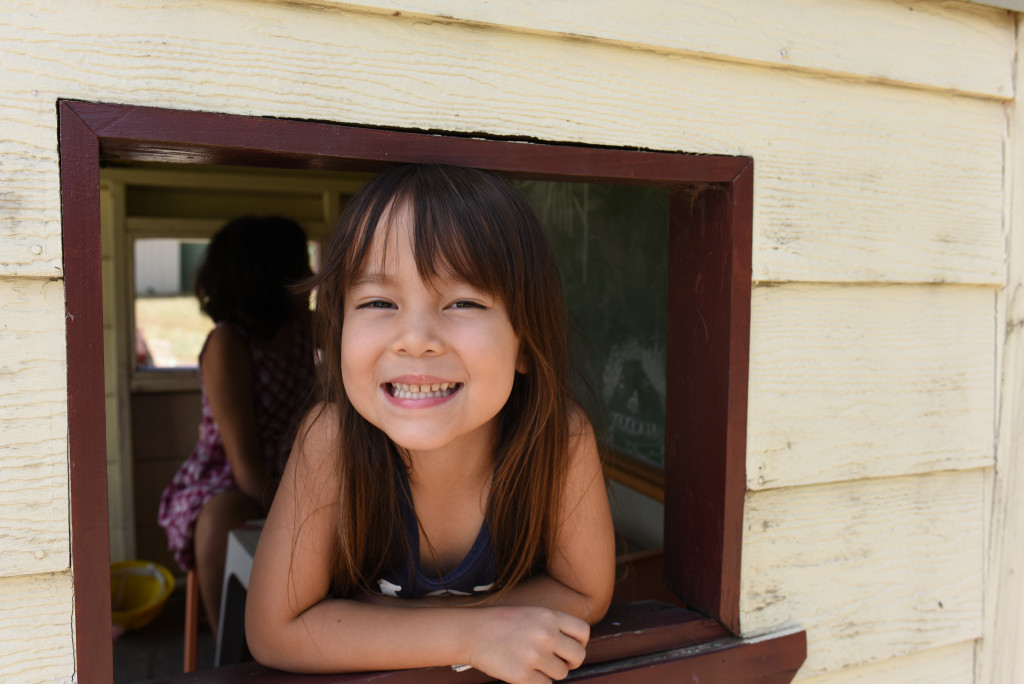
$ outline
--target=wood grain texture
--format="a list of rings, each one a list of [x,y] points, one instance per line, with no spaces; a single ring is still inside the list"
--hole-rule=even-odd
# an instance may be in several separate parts
[[[978,638],[982,631],[982,589],[984,554],[984,469],[749,493],[745,509],[744,542],[740,620],[746,635],[791,623],[807,630],[809,656],[800,675],[813,676]]]
[[[75,682],[75,665],[73,641],[71,635],[73,600],[70,572],[0,579],[0,649],[0,682]]]
[[[64,301],[62,284],[58,281],[39,279],[0,279],[0,418],[0,577],[65,570],[69,565],[67,427],[66,383],[64,355]]]
[[[993,427],[995,384],[996,289],[980,287],[788,285],[753,289],[747,454],[747,487],[758,489],[989,466],[994,462]]]
[[[814,677],[803,678],[801,672],[795,680],[805,684],[906,684],[911,681],[932,684],[965,684],[976,681],[974,675],[974,657],[977,641],[971,640],[863,666],[849,668]],[[994,682],[1012,680],[990,680]]]
[[[768,57],[737,54],[698,59],[690,47],[637,48],[625,38],[575,41],[550,28],[522,31],[345,11],[270,2],[165,3],[83,0],[70,12],[65,2],[10,0],[0,12],[2,166],[0,173],[0,395],[0,541],[0,575],[61,570],[67,559],[67,449],[62,307],[25,292],[59,274],[62,261],[55,100],[63,97],[619,146],[750,155],[756,163],[754,276],[758,281],[937,282],[1000,285],[1006,276],[1004,238],[1006,123],[1003,94],[966,97],[928,89],[972,86],[919,83],[909,87],[862,80],[901,81],[891,74],[836,79],[822,74],[835,66],[763,67]],[[955,473],[753,492],[747,498],[743,629],[769,628],[790,621],[810,628],[810,674],[979,636],[983,495],[974,470]],[[71,679],[71,594],[64,574],[0,579],[1,680]],[[889,4],[911,22],[899,30],[902,49],[923,36],[944,44],[954,59],[979,29],[997,52],[1005,36],[984,9],[975,25],[962,10],[942,3]],[[977,408],[978,386],[993,374],[992,361],[983,374],[961,389],[920,390],[917,406]],[[903,349],[858,357],[839,344],[836,358],[869,369],[892,370]],[[889,452],[905,469],[944,467],[953,457],[911,449]],[[1021,528],[994,521],[1009,546],[994,557],[1009,582]],[[939,287],[937,309],[953,323],[976,324],[961,308],[961,295]],[[780,41],[770,31],[804,3],[776,3],[766,37],[754,36],[753,51]],[[743,43],[760,29],[745,17],[722,21],[720,31]],[[852,443],[875,419],[865,413],[826,443]],[[907,8],[953,19],[942,34],[923,29]],[[782,355],[767,375],[802,368],[764,336],[760,352]],[[965,329],[950,340],[976,364],[977,345]],[[1007,70],[1001,59],[961,59],[984,82],[990,61]],[[1007,663],[1009,643],[986,628],[995,657]],[[992,415],[961,424],[973,445]],[[808,481],[864,476],[852,472],[820,473],[812,462]],[[993,499],[1008,507],[1020,488],[1008,481]],[[42,302],[40,313],[19,314],[9,303]],[[842,6],[870,16],[882,6],[866,1]],[[999,629],[1019,623],[997,602]],[[789,288],[778,288],[796,311],[806,303]],[[699,38],[703,25],[673,32],[683,41]],[[813,41],[809,15],[791,30]],[[51,615],[53,626],[41,629],[25,616]],[[886,446],[881,427],[866,433],[879,449]],[[1004,426],[1018,411],[1011,401],[1004,410]],[[779,329],[770,338],[799,345]],[[806,48],[786,47],[797,61]],[[941,366],[955,376],[967,367]],[[541,5],[522,3],[522,13]]]
[[[1002,101],[823,77],[819,75],[535,34],[342,11],[317,11],[272,3],[220,2],[153,7],[143,0],[113,4],[84,0],[75,13],[63,12],[61,2],[48,0],[0,17],[0,84],[6,94],[0,124],[10,137],[0,178],[9,206],[0,249],[0,273],[44,276],[59,267],[53,111],[55,98],[64,97],[210,110],[675,151],[749,155],[757,161],[754,278],[760,280],[1002,283],[1002,228],[1005,121]]]
[[[985,635],[978,652],[978,682],[1014,682],[1024,680],[1024,109],[1018,104],[1012,112],[1011,183],[1011,214],[1008,244],[1009,268],[1008,284],[1001,294],[1000,309],[1005,326],[999,330],[998,349],[1001,353],[996,460],[990,494],[990,541],[986,580],[986,610]],[[1024,60],[1024,40],[1019,47],[1018,60]],[[1018,86],[1024,84],[1024,74],[1018,73]]]
[[[0,107],[0,128],[3,132],[2,143],[3,163],[0,167],[0,276],[26,275],[41,277],[60,277],[62,270],[58,160],[56,152],[57,124],[55,106],[56,96],[51,93],[45,101],[37,89],[43,81],[30,74],[20,74],[11,62],[8,18],[0,9],[0,59],[6,63],[0,74],[0,86],[11,91]],[[45,78],[55,84],[54,79]]]
[[[668,3],[646,0],[625,4],[611,0],[575,0],[554,3],[536,0],[512,3],[461,0],[311,0],[307,5],[402,14],[435,21],[473,22],[499,28],[605,41],[642,49],[688,53],[732,61],[744,61],[785,69],[805,69],[834,75],[1007,98],[1014,93],[1012,68],[1015,49],[1014,22],[1009,12],[945,3],[848,1],[822,3],[689,0]]]

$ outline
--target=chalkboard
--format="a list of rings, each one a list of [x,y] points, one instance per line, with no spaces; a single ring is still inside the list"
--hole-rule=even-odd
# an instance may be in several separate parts
[[[666,381],[666,328],[669,202],[667,190],[659,188],[519,180],[517,184],[535,210],[550,239],[558,263],[584,375],[593,392],[586,392],[582,383],[577,391],[595,424],[600,439],[618,451],[660,467],[664,465],[664,436]]]

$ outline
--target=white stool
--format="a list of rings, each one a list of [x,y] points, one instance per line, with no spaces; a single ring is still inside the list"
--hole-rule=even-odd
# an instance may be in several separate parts
[[[262,521],[249,523],[230,532],[228,537],[215,658],[215,667],[240,662],[245,650],[244,622],[245,618],[245,603],[253,559],[262,528]]]

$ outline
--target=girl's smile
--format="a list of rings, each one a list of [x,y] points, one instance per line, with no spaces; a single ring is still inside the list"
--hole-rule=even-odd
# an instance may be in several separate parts
[[[409,211],[399,206],[381,223],[390,229],[379,229],[361,270],[345,295],[341,350],[342,375],[346,393],[354,408],[371,423],[385,432],[395,443],[413,453],[457,446],[465,454],[492,449],[496,434],[496,418],[510,396],[516,372],[525,372],[519,340],[513,329],[504,302],[454,276],[435,278],[425,283],[417,269],[413,252],[412,218]]]
[[[382,384],[382,390],[388,394],[396,405],[411,408],[435,406],[452,396],[462,387],[462,383],[451,381],[441,381],[434,379],[403,378]]]

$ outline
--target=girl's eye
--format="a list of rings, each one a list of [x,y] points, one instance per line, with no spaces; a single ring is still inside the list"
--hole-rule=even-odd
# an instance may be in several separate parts
[[[449,305],[454,309],[469,309],[473,308],[484,309],[484,305],[478,302],[467,300],[458,300]]]
[[[384,300],[374,300],[357,305],[355,308],[358,310],[361,309],[388,309],[394,307],[391,302]]]

